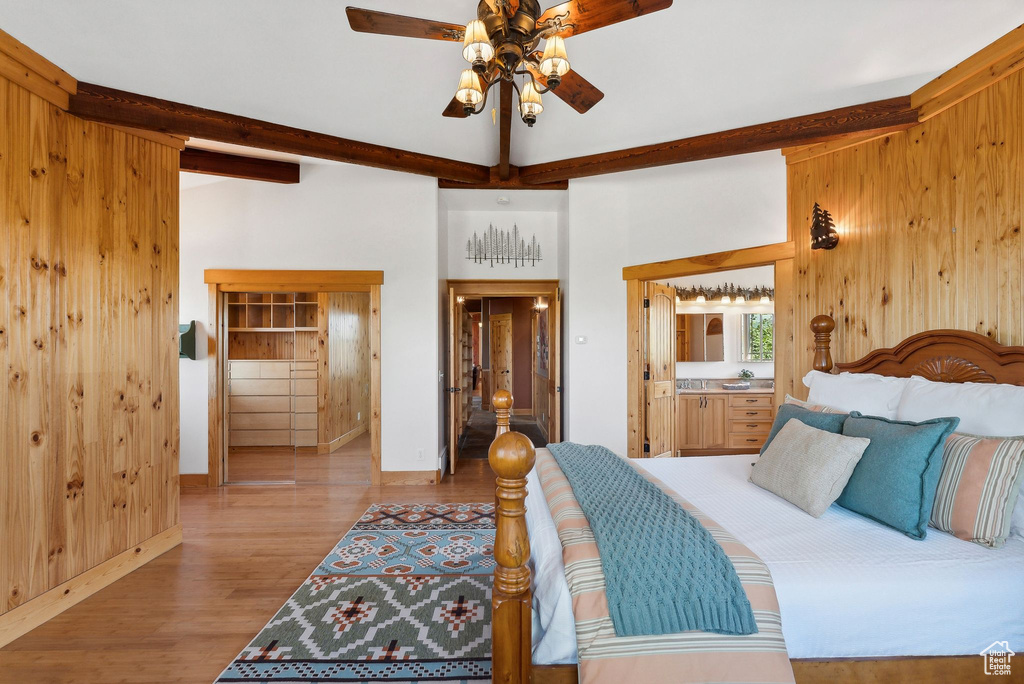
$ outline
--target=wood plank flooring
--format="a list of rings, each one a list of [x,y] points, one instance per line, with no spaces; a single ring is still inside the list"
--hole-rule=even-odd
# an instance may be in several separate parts
[[[185,543],[0,650],[0,680],[3,684],[42,683],[103,683],[160,684],[172,682],[210,683],[272,616],[372,502],[462,502],[494,500],[493,477],[484,459],[461,462],[457,475],[436,486],[400,486],[386,487],[322,485],[246,486],[184,489],[181,496],[181,514]]]
[[[228,482],[282,482],[293,481],[304,484],[369,485],[371,481],[371,446],[369,433],[365,433],[330,454],[318,454],[315,447],[231,447],[228,452]]]

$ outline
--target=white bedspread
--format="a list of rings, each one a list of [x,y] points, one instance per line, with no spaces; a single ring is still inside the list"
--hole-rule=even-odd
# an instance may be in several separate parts
[[[640,464],[727,529],[762,558],[771,571],[781,609],[783,630],[791,658],[814,658],[977,654],[995,641],[1007,641],[1016,652],[1024,650],[1024,540],[1011,538],[1002,549],[991,550],[930,528],[926,539],[921,542],[834,505],[817,520],[784,500],[746,481],[756,455],[647,459]],[[559,542],[539,485],[531,473],[527,517],[536,572],[534,604],[534,654],[536,663],[575,662],[575,640],[569,591],[565,581]]]

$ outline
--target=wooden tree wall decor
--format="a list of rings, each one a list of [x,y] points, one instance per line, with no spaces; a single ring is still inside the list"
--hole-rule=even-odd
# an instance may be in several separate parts
[[[491,223],[482,238],[475,232],[466,245],[466,259],[479,264],[487,263],[492,268],[497,264],[512,264],[515,268],[529,266],[534,267],[542,258],[541,248],[534,234],[527,243],[515,224],[511,231],[498,230]]]
[[[815,202],[812,210],[811,235],[811,248],[816,250],[821,249],[829,250],[834,248],[838,245],[839,239],[832,217],[828,211],[821,208],[817,202]]]

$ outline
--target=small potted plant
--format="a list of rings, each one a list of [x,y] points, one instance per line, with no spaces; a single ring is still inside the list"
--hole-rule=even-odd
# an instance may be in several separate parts
[[[754,377],[754,375],[752,371],[743,368],[738,374],[739,382],[723,383],[723,388],[730,390],[744,390],[750,388],[750,379]]]
[[[738,376],[741,380],[748,381],[754,377],[754,373],[748,369],[741,369],[738,374]]]

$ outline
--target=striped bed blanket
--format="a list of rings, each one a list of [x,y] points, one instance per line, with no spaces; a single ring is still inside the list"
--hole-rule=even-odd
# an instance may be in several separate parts
[[[794,677],[782,633],[779,608],[770,573],[762,561],[726,531],[643,469],[628,461],[642,475],[671,497],[700,522],[720,545],[732,562],[753,610],[758,632],[750,635],[727,635],[698,631],[652,636],[616,636],[605,592],[605,579],[594,535],[567,479],[552,454],[546,449],[537,449],[536,468],[561,544],[575,621],[581,684],[659,683],[794,682]]]

